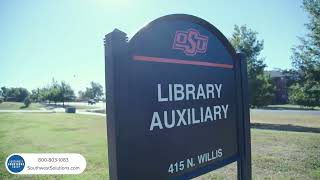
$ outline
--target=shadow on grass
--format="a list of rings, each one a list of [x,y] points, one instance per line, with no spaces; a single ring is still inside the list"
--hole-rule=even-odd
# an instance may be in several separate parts
[[[251,128],[258,129],[274,130],[283,131],[288,131],[301,132],[305,132],[320,133],[320,128],[307,127],[294,125],[288,124],[276,124],[258,123],[251,123]]]
[[[28,106],[21,106],[20,109],[24,109],[29,107]]]

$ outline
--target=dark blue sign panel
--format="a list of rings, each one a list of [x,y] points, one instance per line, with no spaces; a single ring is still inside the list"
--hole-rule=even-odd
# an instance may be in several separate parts
[[[234,50],[224,36],[210,24],[196,17],[184,15],[170,15],[155,20],[139,31],[128,43],[125,39],[125,34],[115,31],[106,36],[107,103],[109,155],[110,173],[112,179],[183,179],[193,177],[233,162],[240,160],[239,141],[240,110],[239,99],[240,85],[237,81],[237,63],[238,59]]]

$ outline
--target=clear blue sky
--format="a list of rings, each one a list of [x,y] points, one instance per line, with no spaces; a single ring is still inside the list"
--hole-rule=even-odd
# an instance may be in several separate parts
[[[50,82],[53,77],[57,80],[64,80],[71,84],[76,92],[88,86],[90,81],[95,81],[104,85],[104,55],[103,38],[105,34],[117,28],[125,32],[131,37],[139,28],[158,17],[169,14],[182,13],[198,16],[212,23],[227,37],[231,36],[235,24],[241,25],[246,24],[252,29],[260,33],[257,37],[264,40],[264,49],[261,56],[266,58],[267,69],[280,68],[291,68],[290,60],[291,48],[298,43],[297,36],[303,36],[306,32],[304,25],[307,21],[307,15],[301,8],[302,0],[270,0],[266,1],[256,0],[209,0],[205,1],[199,0],[161,0],[155,1],[147,0],[143,1],[117,0],[112,1],[106,0],[30,0],[26,1],[20,0],[0,0],[0,86],[16,87],[20,86],[30,89],[41,87]]]

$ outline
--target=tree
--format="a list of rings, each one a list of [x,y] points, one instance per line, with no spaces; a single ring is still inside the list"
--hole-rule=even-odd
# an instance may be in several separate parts
[[[64,81],[61,81],[60,83],[54,79],[52,79],[52,82],[44,87],[43,88],[39,88],[32,90],[30,97],[32,100],[37,102],[42,101],[49,101],[49,105],[52,101],[53,102],[56,104],[58,102],[62,102],[64,107],[65,102],[69,101],[75,98],[74,92],[70,85]]]
[[[80,91],[78,92],[79,94],[80,99],[101,99],[104,93],[103,92],[103,88],[101,84],[94,82],[92,82],[90,83],[91,87],[87,87],[85,91]]]
[[[100,99],[103,94],[103,89],[102,85],[99,85],[101,84],[94,82],[89,83],[91,84],[92,99]]]
[[[247,59],[248,69],[248,78],[250,97],[250,102],[251,106],[255,107],[259,107],[271,104],[272,99],[274,95],[274,87],[270,77],[264,74],[264,69],[266,66],[264,59],[259,57],[260,53],[263,49],[263,40],[258,40],[257,35],[258,33],[250,29],[246,25],[240,26],[235,25],[233,34],[230,41],[234,48],[238,51],[244,53]]]
[[[24,99],[30,94],[28,90],[24,88],[18,87],[20,88],[8,88],[2,87],[3,94],[4,98],[6,101],[10,101],[23,102]]]
[[[8,93],[9,89],[4,86],[2,87],[1,88],[2,94],[0,94],[4,97],[4,101],[6,101],[8,96]]]
[[[2,94],[3,94],[2,90],[0,88],[0,105],[4,100],[4,98]]]
[[[17,88],[18,94],[16,97],[16,101],[21,102],[23,102],[25,98],[29,96],[30,94],[28,90],[24,88]]]
[[[74,92],[70,85],[64,81],[59,82],[53,79],[51,84],[47,86],[48,87],[42,89],[40,94],[41,94],[42,99],[49,100],[49,105],[52,100],[55,104],[58,102],[62,102],[64,108],[64,103],[75,98]]]
[[[305,25],[308,31],[306,37],[299,37],[300,44],[293,48],[292,63],[295,70],[299,76],[297,82],[290,87],[289,96],[290,101],[295,104],[312,107],[316,106],[320,106],[320,0],[303,0],[303,6],[304,10],[309,14],[309,22]]]
[[[59,101],[60,97],[59,98],[60,92],[60,87],[58,82],[53,79],[51,85],[49,85],[47,98],[48,98],[50,104],[50,101],[52,101],[56,104]]]
[[[31,100],[29,96],[28,96],[24,99],[23,103],[24,102],[25,107],[29,107],[30,103],[31,105]]]
[[[281,73],[286,76],[287,82],[286,81],[287,87],[290,87],[292,85],[297,84],[295,83],[299,82],[300,78],[300,74],[299,71],[298,71],[294,69],[287,69],[285,70],[281,70]]]
[[[78,95],[80,100],[88,99],[85,97],[85,92],[81,90],[79,92],[78,90]]]
[[[41,90],[42,89],[39,88],[31,90],[31,92],[30,99],[34,102],[40,102],[41,98]]]
[[[59,100],[63,102],[63,106],[64,108],[64,103],[67,101],[74,99],[75,95],[74,96],[74,91],[72,89],[70,85],[63,81],[61,81],[60,85],[59,89],[60,87],[59,96]]]

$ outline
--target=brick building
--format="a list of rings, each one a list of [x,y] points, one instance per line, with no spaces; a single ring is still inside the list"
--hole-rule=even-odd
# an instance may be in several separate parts
[[[275,86],[275,95],[273,99],[272,104],[284,104],[288,103],[288,75],[284,74],[280,71],[276,70],[271,70],[273,71],[265,71],[265,74],[270,76]]]

